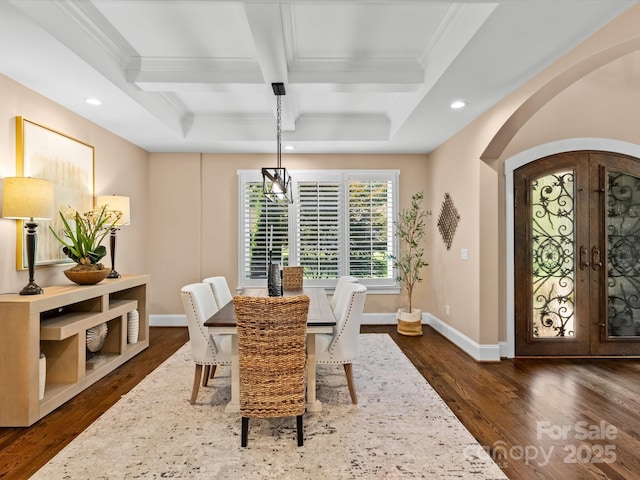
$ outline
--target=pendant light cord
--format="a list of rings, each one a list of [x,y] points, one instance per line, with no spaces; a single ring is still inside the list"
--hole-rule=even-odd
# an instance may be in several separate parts
[[[282,132],[281,125],[281,95],[277,95],[277,153],[277,167],[281,169],[281,130]]]

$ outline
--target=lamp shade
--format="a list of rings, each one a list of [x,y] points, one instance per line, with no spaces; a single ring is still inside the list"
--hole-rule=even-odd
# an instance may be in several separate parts
[[[118,226],[130,225],[130,198],[125,196],[107,195],[97,197],[97,207],[107,206],[107,211],[119,211],[123,214],[115,225]]]
[[[6,177],[4,181],[2,211],[3,218],[18,219],[26,219],[30,218],[44,220],[53,218],[54,212],[54,192],[53,183],[47,180],[28,177]]]

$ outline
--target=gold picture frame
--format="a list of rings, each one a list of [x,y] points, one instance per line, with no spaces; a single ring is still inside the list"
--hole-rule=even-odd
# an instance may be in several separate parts
[[[63,254],[60,244],[49,230],[50,225],[61,236],[63,231],[59,213],[60,209],[69,206],[81,212],[92,210],[94,203],[94,147],[62,133],[18,116],[16,120],[16,171],[18,176],[47,179],[54,183],[54,219],[38,221],[38,244],[34,266],[65,264],[74,262]],[[17,221],[16,268],[20,270],[28,269],[25,237],[26,233],[22,221]]]

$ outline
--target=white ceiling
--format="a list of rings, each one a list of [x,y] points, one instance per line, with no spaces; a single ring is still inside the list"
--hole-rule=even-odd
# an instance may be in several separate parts
[[[287,93],[282,99],[283,143],[302,153],[331,152],[429,152],[585,38],[636,2],[629,0],[517,0],[459,3],[442,0],[215,1],[211,0],[0,0],[0,72],[139,146],[153,152],[274,152],[276,135],[274,82],[284,82]],[[448,108],[454,99],[465,99],[467,107],[459,111]],[[104,103],[97,108],[86,104],[85,98],[96,97]]]

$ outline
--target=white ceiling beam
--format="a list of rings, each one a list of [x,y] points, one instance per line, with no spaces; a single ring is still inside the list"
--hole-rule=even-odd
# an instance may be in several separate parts
[[[315,59],[313,60],[295,60],[290,67],[290,83],[295,84],[326,84],[334,86],[345,85],[347,90],[352,91],[352,85],[361,85],[368,91],[408,91],[415,90],[424,83],[425,76],[424,67],[416,60],[408,59],[360,60],[356,61],[349,59]]]
[[[224,84],[266,84],[261,69],[254,60],[239,59],[189,58],[148,58],[136,56],[132,58],[126,70],[127,79],[144,91],[225,91]],[[288,76],[288,84],[324,85],[331,91],[404,92],[417,90],[424,83],[424,69],[417,61],[395,60],[358,62],[346,61],[305,60],[291,67]]]
[[[279,3],[246,3],[244,6],[255,49],[257,62],[261,69],[265,86],[265,94],[271,96],[270,103],[273,107],[273,114],[276,115],[276,100],[271,85],[273,83],[283,83],[286,91],[289,83],[282,10]],[[298,109],[294,96],[289,93],[282,98],[282,127],[284,131],[295,131],[295,122],[298,115]]]
[[[213,91],[224,90],[220,84],[260,84],[264,82],[261,70],[255,60],[239,59],[188,58],[133,57],[126,69],[128,81],[134,83],[144,91]]]

